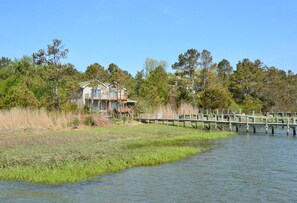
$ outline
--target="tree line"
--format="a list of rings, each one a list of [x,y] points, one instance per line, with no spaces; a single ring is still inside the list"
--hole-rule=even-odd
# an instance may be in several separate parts
[[[177,108],[184,103],[188,103],[203,109],[219,109],[242,110],[247,113],[251,111],[263,112],[270,111],[297,111],[297,75],[290,71],[286,72],[276,67],[268,67],[259,60],[252,61],[246,58],[238,62],[234,69],[226,58],[217,63],[213,61],[211,53],[207,50],[199,51],[195,49],[189,49],[179,55],[169,71],[167,71],[169,65],[164,61],[158,61],[150,58],[146,59],[143,69],[138,71],[134,77],[127,71],[122,69],[112,62],[106,68],[98,63],[90,64],[84,72],[80,72],[71,63],[62,63],[63,59],[67,57],[68,51],[59,39],[55,39],[46,49],[42,49],[29,56],[13,60],[3,56],[0,60],[0,109],[9,109],[14,107],[33,108],[45,108],[49,110],[77,110],[78,108],[75,103],[71,103],[72,99],[77,96],[79,89],[79,82],[90,80],[98,80],[115,84],[120,88],[126,87],[130,98],[138,101],[138,110],[142,112],[155,110],[159,106],[168,104]]]

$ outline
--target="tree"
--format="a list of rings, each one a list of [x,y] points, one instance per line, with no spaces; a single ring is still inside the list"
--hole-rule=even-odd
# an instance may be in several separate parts
[[[209,51],[205,50],[204,49],[201,53],[201,63],[200,61],[201,69],[200,74],[199,76],[201,81],[200,85],[200,89],[203,90],[206,88],[207,76],[209,69],[212,63],[212,57]]]
[[[158,107],[162,104],[165,104],[168,100],[169,85],[168,81],[168,77],[165,68],[160,65],[154,69],[150,71],[148,76],[145,80],[143,84],[142,94],[141,94],[144,101],[149,108],[154,109]]]
[[[209,73],[211,70],[212,65],[213,67],[212,61],[212,57],[209,51],[204,50],[200,53],[195,49],[189,49],[186,53],[180,54],[178,58],[178,62],[174,63],[171,67],[176,70],[177,79],[176,83],[183,86],[175,89],[179,91],[178,96],[178,101],[190,101],[190,103],[195,104],[197,103],[196,98],[198,98],[197,95],[200,92],[206,89],[208,80]],[[180,97],[184,96],[184,98]]]
[[[253,62],[248,59],[244,59],[237,64],[237,68],[231,78],[230,86],[229,88],[236,102],[240,104],[244,101],[247,96],[250,96],[254,98],[260,98],[263,96],[262,91],[264,87],[263,81],[264,79],[265,73],[260,60],[256,60]]]
[[[168,66],[167,65],[166,61],[158,61],[154,59],[150,58],[147,58],[145,62],[145,68],[144,66],[145,73],[145,77],[148,77],[149,73],[155,69],[159,66],[164,67]]]
[[[9,65],[3,67],[0,71],[0,76],[3,80],[0,85],[0,108],[10,108],[19,106],[22,107],[39,107],[39,102],[32,91],[33,82],[37,76],[31,58],[26,56],[21,59],[9,62]]]
[[[232,101],[232,99],[231,95],[226,89],[210,88],[205,90],[204,90],[201,95],[201,107],[205,108],[206,109],[225,109],[229,107]]]
[[[103,82],[107,82],[108,80],[108,75],[105,69],[104,68],[104,67],[97,63],[96,63],[89,65],[86,70],[84,76],[85,74],[85,79],[90,80],[95,80],[95,79],[99,80]]]
[[[11,61],[9,58],[5,57],[1,57],[0,62],[0,69],[3,67],[7,66]]]
[[[42,49],[37,52],[38,53],[33,53],[33,57],[34,63],[38,65],[41,64],[46,65],[45,72],[46,80],[53,83],[54,106],[54,109],[59,110],[60,101],[59,94],[59,82],[63,75],[62,76],[62,71],[63,67],[61,63],[61,60],[66,58],[68,53],[68,49],[65,49],[63,45],[62,44],[61,40],[57,39],[54,39],[52,45],[48,45],[46,51]]]
[[[199,60],[200,54],[196,49],[188,49],[184,54],[180,54],[178,57],[178,62],[174,63],[171,67],[175,70],[177,70],[177,75],[179,75],[181,77],[186,77],[190,79],[190,84],[192,89],[194,85],[194,80],[195,72],[199,65],[200,64],[198,60]]]
[[[111,63],[108,67],[107,71],[109,75],[109,81],[115,85],[116,87],[117,97],[117,101],[118,105],[117,106],[119,109],[120,105],[120,101],[123,95],[122,96],[122,91],[121,91],[125,86],[132,78],[131,74],[128,73],[128,72],[121,69],[115,64],[113,63]]]
[[[229,77],[233,70],[232,66],[231,66],[229,61],[225,59],[224,59],[218,63],[217,68],[217,72],[218,76],[223,82],[224,86],[227,86],[229,83]]]
[[[135,76],[133,81],[133,85],[132,88],[133,88],[129,96],[131,96],[135,98],[140,98],[143,90],[144,76],[144,70],[140,70],[142,71],[138,71]]]
[[[176,70],[176,79],[175,83],[182,86],[175,88],[177,92],[175,93],[179,96],[177,96],[177,102],[185,101],[190,100],[190,101],[195,103],[194,99],[195,97],[195,82],[197,74],[196,71],[200,64],[199,60],[200,56],[200,53],[195,49],[188,49],[184,54],[180,54],[178,57],[178,62],[174,63],[172,66],[173,69]],[[188,98],[190,97],[191,99]]]
[[[185,103],[189,103],[193,102],[193,95],[191,95],[189,90],[186,88],[188,87],[185,80],[178,79],[176,75],[169,75],[172,77],[169,77],[170,91],[170,102],[176,106],[177,108],[180,104]]]
[[[263,105],[261,101],[259,99],[251,97],[250,95],[247,95],[242,103],[243,111],[247,113],[248,114],[249,114],[253,111],[261,112],[262,110]]]

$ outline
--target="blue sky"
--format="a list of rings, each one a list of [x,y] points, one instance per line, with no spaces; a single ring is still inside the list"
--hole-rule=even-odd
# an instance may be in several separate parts
[[[47,44],[51,44],[53,39],[60,39],[69,51],[68,57],[64,62],[72,63],[79,71],[84,71],[88,65],[96,62],[106,67],[111,63],[115,63],[121,68],[127,70],[133,75],[142,69],[146,58],[150,58],[167,61],[168,65],[167,71],[171,70],[171,65],[177,61],[179,54],[184,53],[187,49],[194,48],[201,52],[204,48],[211,52],[215,63],[225,58],[235,67],[237,62],[245,58],[252,60],[259,59],[267,66],[275,66],[280,69],[297,71],[297,1],[289,0],[182,0],[73,0],[0,0],[0,57],[5,56],[13,59],[32,54],[42,48],[46,48]]]

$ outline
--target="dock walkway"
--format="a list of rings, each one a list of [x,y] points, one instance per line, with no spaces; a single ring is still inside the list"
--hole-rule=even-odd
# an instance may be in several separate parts
[[[286,130],[287,135],[289,135],[291,131],[293,135],[296,136],[297,118],[295,117],[285,117],[261,116],[238,114],[183,114],[173,115],[169,118],[165,118],[162,114],[152,116],[150,115],[143,115],[138,118],[139,121],[147,123],[159,123],[176,125],[180,126],[181,125],[185,127],[188,124],[193,127],[197,128],[199,124],[208,129],[212,126],[217,129],[225,130],[226,125],[230,131],[234,131],[238,132],[240,127],[245,126],[246,132],[250,132],[252,130],[253,133],[256,133],[259,127],[265,128],[266,133],[270,132],[274,135],[276,127],[277,128],[287,129]]]

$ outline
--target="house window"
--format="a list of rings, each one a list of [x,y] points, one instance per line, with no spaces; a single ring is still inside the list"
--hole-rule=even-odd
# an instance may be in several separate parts
[[[112,109],[117,108],[118,104],[117,106],[117,102],[111,102],[111,107]]]
[[[100,97],[101,95],[101,89],[91,89],[91,95],[93,96]]]

